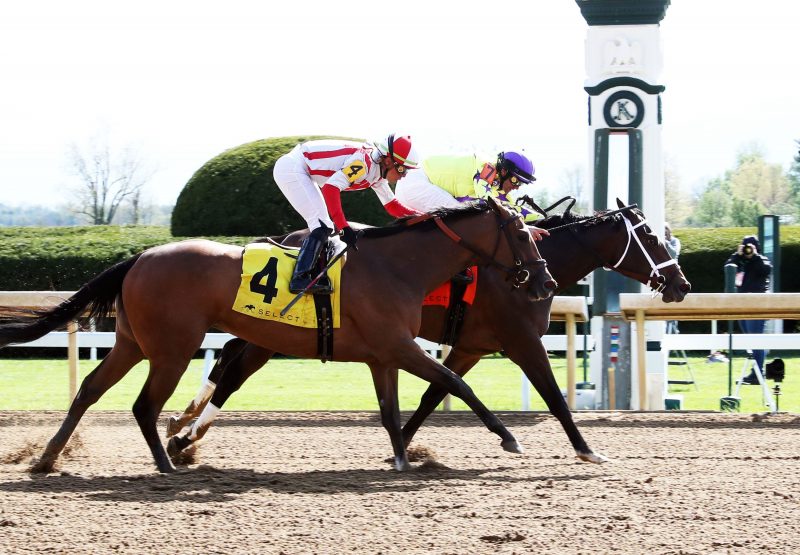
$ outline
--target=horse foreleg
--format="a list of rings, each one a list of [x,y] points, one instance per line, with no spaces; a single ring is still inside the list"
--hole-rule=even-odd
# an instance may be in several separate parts
[[[558,419],[576,452],[576,457],[584,461],[596,463],[602,463],[608,461],[606,457],[598,453],[594,453],[588,446],[577,427],[567,404],[556,381],[545,349],[540,339],[535,339],[524,342],[524,349],[506,348],[507,354],[511,360],[518,364],[546,404],[552,415]]]
[[[85,377],[79,390],[59,430],[49,442],[40,458],[31,468],[31,472],[50,472],[86,410],[100,399],[105,392],[119,381],[132,367],[143,359],[143,355],[135,343],[118,335],[115,345],[109,353],[92,372]]]
[[[167,452],[172,459],[176,458],[182,451],[203,437],[221,409],[230,396],[241,387],[246,380],[266,363],[276,352],[249,343],[230,362],[224,369],[210,399],[206,402],[191,429],[183,436],[174,436],[170,438],[167,447]]]
[[[410,470],[411,468],[403,442],[400,421],[399,403],[397,394],[398,370],[370,365],[373,381],[379,404],[383,426],[389,434],[394,453],[394,460],[395,468],[400,471]]]
[[[198,392],[181,415],[170,417],[167,424],[166,437],[169,438],[180,432],[191,420],[199,415],[210,399],[222,375],[230,364],[236,364],[248,343],[240,338],[233,338],[224,345],[219,356],[209,374],[208,378],[202,383]]]
[[[403,427],[402,432],[405,447],[408,447],[419,428],[427,417],[432,413],[445,397],[447,393],[442,387],[431,384],[421,397],[420,404],[416,410]],[[456,374],[463,377],[480,359],[480,355],[467,355],[454,348],[443,364]]]
[[[522,453],[523,449],[514,437],[497,416],[490,412],[476,396],[469,386],[456,374],[425,353],[417,344],[410,340],[408,344],[403,345],[398,352],[398,366],[418,377],[445,389],[449,393],[465,402],[489,429],[501,437],[501,445],[507,452]]]

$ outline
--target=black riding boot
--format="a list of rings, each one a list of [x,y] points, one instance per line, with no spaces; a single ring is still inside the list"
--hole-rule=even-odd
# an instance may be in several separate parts
[[[314,230],[304,241],[301,247],[289,287],[291,293],[299,293],[307,288],[310,282],[315,278],[319,271],[318,262],[320,254],[327,242],[328,228],[322,227]],[[305,292],[309,293],[330,294],[332,290],[328,276],[324,276]]]

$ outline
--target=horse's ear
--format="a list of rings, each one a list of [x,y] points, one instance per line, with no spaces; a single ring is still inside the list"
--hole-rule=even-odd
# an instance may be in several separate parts
[[[497,201],[490,195],[484,198],[486,199],[488,205],[491,209],[495,211],[499,211],[499,207]]]
[[[623,208],[626,206],[617,196],[616,200],[618,208]]]

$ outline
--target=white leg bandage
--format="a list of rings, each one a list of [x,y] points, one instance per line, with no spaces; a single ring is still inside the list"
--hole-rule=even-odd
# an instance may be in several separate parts
[[[211,398],[216,387],[216,384],[208,380],[201,386],[201,387],[198,393],[194,399],[195,406],[198,406],[205,401]]]
[[[208,403],[198,419],[193,425],[189,435],[189,440],[195,441],[199,436],[199,431],[208,427],[213,421],[220,410],[220,408],[216,407],[212,403]]]

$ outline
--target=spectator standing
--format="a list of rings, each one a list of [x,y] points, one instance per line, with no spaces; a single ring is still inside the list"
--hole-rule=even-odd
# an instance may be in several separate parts
[[[772,268],[771,263],[767,257],[760,254],[760,243],[756,236],[745,236],[735,252],[731,254],[725,264],[733,264],[737,266],[735,284],[737,293],[765,293],[769,292],[770,277]],[[766,320],[739,320],[739,326],[742,332],[748,334],[760,334],[764,332]],[[764,370],[765,350],[755,350],[751,352],[763,375]],[[758,381],[752,369],[750,374],[741,380],[743,384],[757,385]]]
[[[665,245],[668,251],[673,258],[677,260],[680,254],[681,247],[681,243],[679,239],[672,235],[672,231],[671,227],[669,223],[665,223]]]

